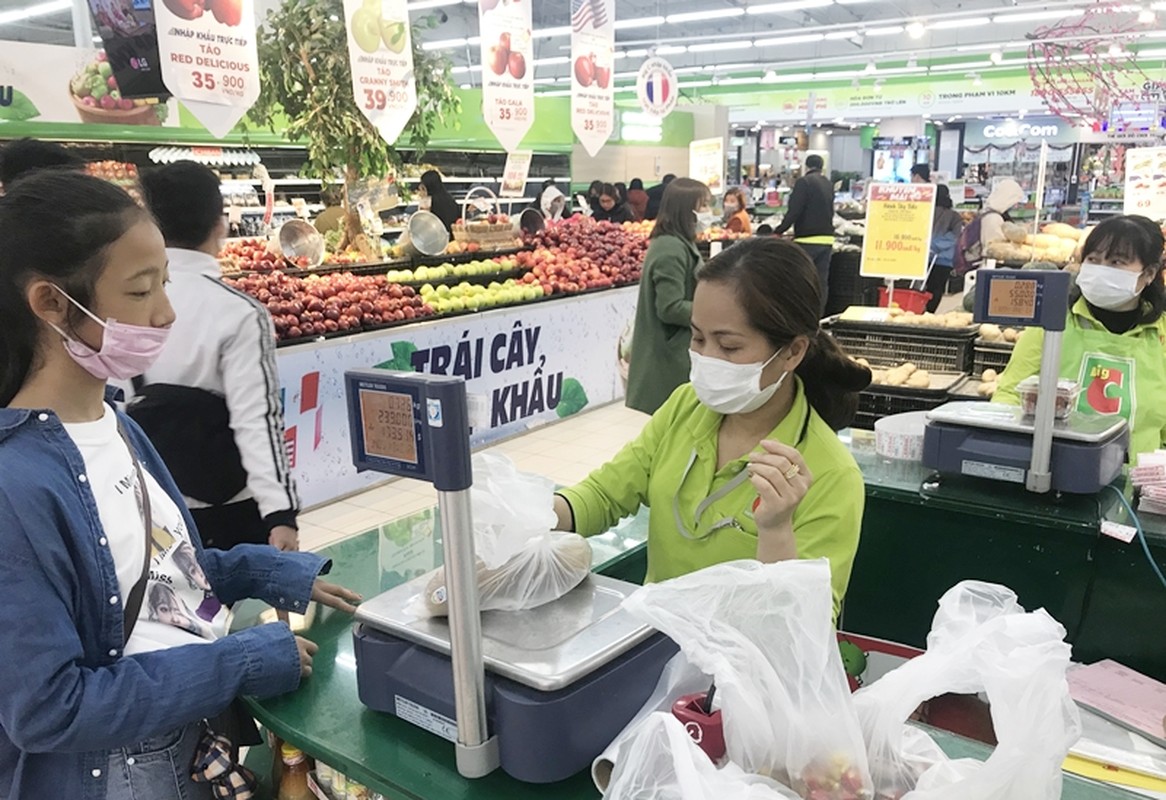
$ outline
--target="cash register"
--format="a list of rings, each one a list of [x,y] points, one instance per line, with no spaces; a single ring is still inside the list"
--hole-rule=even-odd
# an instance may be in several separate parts
[[[1067,320],[1070,279],[1066,272],[1001,269],[988,269],[978,272],[975,314],[975,322],[1015,326],[1039,326],[1045,331],[1035,408],[979,402],[952,402],[930,411],[924,433],[923,464],[942,473],[959,474],[1019,484],[1036,493],[1059,492],[1094,495],[1121,475],[1129,444],[1129,430],[1124,418],[1076,412],[1071,401],[1057,409],[1062,339]]]
[[[625,613],[620,606],[636,585],[594,574],[561,599],[524,612],[479,611],[470,496],[472,477],[465,387],[462,378],[376,370],[352,370],[344,375],[355,467],[432,482],[438,490],[440,523],[448,589],[449,618],[416,618],[408,609],[413,598],[425,589],[427,575],[362,602],[357,612],[353,635],[359,698],[370,709],[391,714],[454,744],[458,769],[464,777],[479,778],[499,768],[518,780],[534,783],[554,783],[585,769],[618,734],[650,696],[665,664],[679,649],[671,640]]]

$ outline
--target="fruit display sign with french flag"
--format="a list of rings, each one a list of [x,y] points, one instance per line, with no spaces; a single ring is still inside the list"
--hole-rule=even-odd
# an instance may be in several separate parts
[[[522,140],[533,124],[535,111],[533,73],[532,0],[478,0],[481,49],[483,112],[486,123],[507,152],[519,149]]]
[[[163,80],[170,92],[217,138],[225,137],[256,101],[260,91],[254,0],[164,0],[156,5],[156,21]]]
[[[651,57],[641,65],[637,80],[637,93],[643,112],[661,119],[668,116],[676,105],[679,88],[675,70],[668,61],[658,57]]]
[[[355,99],[362,112],[389,144],[395,143],[416,109],[417,101],[410,28],[406,0],[344,0],[344,11],[348,35],[348,46]]]
[[[612,80],[614,61],[614,31],[615,13],[614,0],[571,0],[572,50],[572,127],[578,139],[593,158],[611,136],[614,123],[614,89]]]

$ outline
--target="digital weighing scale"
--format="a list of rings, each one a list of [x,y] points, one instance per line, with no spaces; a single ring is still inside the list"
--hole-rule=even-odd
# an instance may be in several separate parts
[[[1070,412],[1067,420],[1054,419],[1062,340],[1068,311],[1069,275],[1065,272],[998,269],[983,269],[978,272],[975,321],[1011,326],[1035,326],[1045,328],[1036,414],[1027,418],[1019,407],[981,402],[951,402],[929,412],[924,436],[923,465],[941,471],[1022,484],[1035,493],[1054,491],[1078,494],[1096,494],[1120,475],[1129,443],[1129,430],[1124,418]]]
[[[360,471],[373,470],[433,482],[438,492],[449,597],[449,618],[418,618],[405,610],[428,583],[428,574],[361,603],[353,633],[360,701],[371,709],[390,713],[455,743],[459,774],[472,778],[484,776],[499,766],[515,779],[535,783],[558,782],[586,768],[621,731],[650,696],[666,663],[679,649],[671,640],[623,612],[621,602],[638,586],[593,574],[563,598],[532,610],[479,612],[469,489],[472,482],[465,388],[462,378],[376,370],[354,370],[345,375],[354,463]]]

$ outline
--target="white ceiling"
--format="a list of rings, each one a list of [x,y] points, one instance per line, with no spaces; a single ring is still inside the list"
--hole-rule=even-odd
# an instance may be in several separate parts
[[[1121,37],[1124,44],[1166,43],[1166,1],[1106,2],[1099,0],[748,0],[615,0],[617,27],[616,85],[627,85],[640,61],[653,48],[677,66],[681,81],[750,73],[757,77],[769,70],[791,73],[790,80],[804,82],[823,69],[862,69],[873,61],[883,75],[894,75],[885,67],[913,59],[924,69],[932,60],[967,55],[987,61],[990,55],[1005,67],[1023,64],[1029,36],[1042,29],[1079,19],[1087,8],[1110,8],[1105,24],[1138,33]],[[479,84],[476,0],[410,0],[414,18],[432,14],[441,22],[423,34],[427,47],[440,50],[454,62],[455,80],[464,85]],[[564,92],[568,86],[570,0],[532,0],[536,37],[535,78],[540,92]],[[70,0],[0,0],[0,38],[57,44],[73,44]],[[5,22],[5,14],[18,15],[24,9],[58,9],[20,22]],[[261,17],[281,0],[255,0]]]

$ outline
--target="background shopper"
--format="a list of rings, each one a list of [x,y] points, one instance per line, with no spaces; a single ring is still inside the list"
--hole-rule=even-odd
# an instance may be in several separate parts
[[[128,378],[149,366],[164,344],[175,316],[164,289],[168,270],[163,238],[148,214],[117,186],[86,175],[42,173],[19,180],[0,205],[0,335],[0,570],[5,596],[0,617],[0,796],[11,798],[149,797],[153,800],[210,799],[210,786],[191,779],[192,758],[208,724],[240,695],[270,696],[292,691],[310,671],[316,646],[277,623],[228,634],[225,604],[253,596],[286,610],[303,612],[310,599],[350,612],[357,595],[316,579],[327,563],[312,553],[281,553],[270,547],[242,547],[230,552],[203,550],[194,522],[161,459],[137,426],[112,406],[107,380]],[[193,549],[199,570],[192,569],[184,549]]]
[[[711,195],[706,185],[691,179],[684,178],[671,181],[664,195],[644,263],[635,318],[626,402],[628,407],[650,414],[654,413],[680,385],[687,382],[690,368],[688,354],[695,274],[700,258],[696,245],[699,218],[706,226],[712,215],[709,209]]]
[[[655,220],[659,215],[664,194],[669,184],[676,179],[675,175],[670,173],[665,175],[660,184],[647,190],[648,201],[644,218],[650,220]]]
[[[84,166],[84,161],[59,144],[26,138],[11,142],[0,148],[0,190],[7,190],[18,178],[42,169],[71,169],[80,171]]]
[[[931,170],[929,165],[925,163],[920,163],[912,166],[910,170],[911,179],[911,183],[931,183]]]
[[[603,184],[593,217],[598,221],[608,221],[619,224],[620,223],[634,221],[634,215],[622,201],[619,190],[612,184]]]
[[[730,232],[747,235],[752,234],[752,224],[747,209],[747,202],[744,192],[738,188],[732,188],[727,190],[723,199],[725,229]]]
[[[630,182],[627,200],[629,207],[633,212],[637,221],[644,219],[646,214],[649,200],[649,196],[644,190],[642,179],[635,178]]]
[[[206,545],[225,549],[240,543],[271,544],[285,551],[298,549],[296,519],[300,504],[286,451],[282,402],[275,353],[275,332],[269,313],[257,300],[224,284],[216,257],[224,240],[223,204],[218,177],[207,167],[191,162],[179,162],[142,175],[141,183],[148,206],[165,237],[171,282],[167,292],[177,315],[167,343],[156,363],[137,380],[129,410],[158,448],[181,489]]]
[[[428,210],[437,216],[451,233],[452,227],[462,216],[462,208],[445,187],[442,177],[436,170],[429,170],[421,175],[418,189],[419,207],[423,210]]]
[[[932,294],[925,310],[932,313],[936,312],[947,290],[948,283],[952,270],[955,249],[964,225],[962,216],[954,210],[948,185],[941,184],[936,187],[936,195],[930,251],[933,261],[926,285],[926,290]]]
[[[775,232],[779,237],[792,227],[794,231],[794,241],[802,247],[815,265],[819,276],[821,308],[820,313],[824,314],[828,297],[830,262],[833,254],[834,232],[834,195],[832,183],[822,174],[825,162],[820,155],[808,155],[805,161],[807,172],[795,184],[790,194],[786,214]]]

